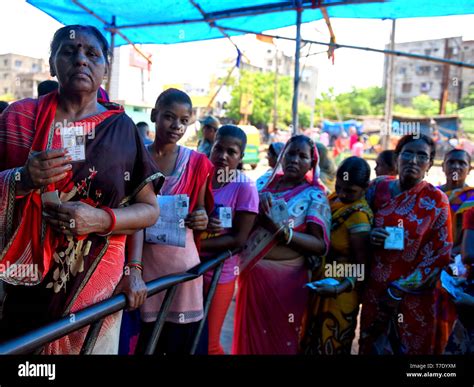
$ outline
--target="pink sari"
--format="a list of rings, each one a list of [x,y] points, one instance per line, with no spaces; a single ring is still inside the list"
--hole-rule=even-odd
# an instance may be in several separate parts
[[[295,259],[274,261],[264,259],[270,250],[278,244],[273,235],[262,227],[256,225],[240,257],[240,270],[234,327],[233,354],[297,354],[302,320],[308,303],[308,292],[303,285],[310,280],[310,272],[305,266],[305,258],[301,256]],[[273,175],[264,186],[262,191],[271,192],[276,200],[282,198],[287,202],[289,217],[293,222],[295,231],[306,232],[309,221],[322,226],[326,247],[328,249],[331,214],[327,199],[317,179],[317,168],[307,177],[308,181],[297,187],[283,192],[276,192],[269,187],[271,183],[282,177],[281,168],[277,167]],[[279,165],[284,156],[285,149],[279,159]],[[315,150],[315,160],[317,160],[317,151]]]
[[[175,169],[172,174],[166,177],[161,191],[161,195],[169,195],[188,194],[190,201],[190,211],[195,211],[197,203],[198,194],[203,185],[207,183],[206,200],[206,212],[211,213],[213,206],[213,198],[210,184],[213,171],[213,166],[206,156],[181,145]],[[143,278],[145,282],[170,274],[188,270],[200,263],[199,252],[199,247],[196,242],[200,237],[187,227],[186,232],[186,247],[181,247],[144,243],[143,254],[143,263],[144,267]],[[176,294],[167,316],[167,321],[175,323],[186,324],[201,320],[203,316],[203,279],[200,277],[195,280],[186,282],[178,286]],[[140,311],[142,320],[146,322],[151,322],[155,321],[163,303],[165,292],[161,292],[147,299]]]

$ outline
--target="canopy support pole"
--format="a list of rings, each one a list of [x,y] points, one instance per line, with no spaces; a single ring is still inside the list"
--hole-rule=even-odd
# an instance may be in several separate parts
[[[299,131],[298,124],[298,99],[300,76],[300,57],[301,35],[302,9],[302,0],[296,0],[297,8],[296,34],[295,60],[294,77],[293,99],[292,106],[292,135],[296,135]]]
[[[107,75],[107,81],[106,90],[108,95],[110,96],[111,88],[111,83],[112,75],[114,60],[115,37],[116,32],[115,29],[116,21],[116,17],[112,15],[112,21],[111,38],[110,44],[111,56],[111,60]]]
[[[389,149],[390,143],[390,137],[392,125],[393,101],[394,97],[393,93],[394,65],[394,56],[390,55],[388,57],[386,80],[386,90],[385,113],[385,126],[382,130],[382,149]],[[395,46],[395,18],[392,21],[392,27],[390,45],[390,50],[394,52]]]

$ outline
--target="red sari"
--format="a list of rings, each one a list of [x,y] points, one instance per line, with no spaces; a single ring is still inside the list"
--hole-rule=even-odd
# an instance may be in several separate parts
[[[387,287],[392,286],[403,292],[403,296],[398,313],[395,317],[400,344],[401,352],[407,354],[434,354],[436,345],[435,286],[441,271],[449,262],[452,245],[451,222],[447,196],[427,182],[422,181],[410,190],[397,194],[390,192],[399,181],[381,178],[376,180],[368,191],[368,200],[375,214],[374,227],[404,226],[404,250],[386,250],[382,248],[374,248],[374,258],[371,265],[370,277],[363,300],[363,306],[361,318],[361,340],[360,352],[365,354],[380,353],[376,348],[376,342],[378,338],[368,333],[372,324],[381,313],[380,301],[387,297]]]
[[[15,197],[15,185],[20,167],[24,165],[30,152],[61,148],[60,132],[53,127],[59,93],[53,92],[37,100],[23,100],[11,105],[0,117],[0,262],[5,266],[17,264],[29,265],[38,269],[26,274],[20,274],[3,270],[0,274],[8,284],[1,334],[4,339],[16,336],[48,322],[70,314],[111,296],[122,275],[124,259],[125,235],[103,237],[93,234],[75,237],[56,234],[45,222],[42,215],[41,192],[37,190],[23,197]],[[59,190],[61,201],[82,201],[95,207],[102,206],[117,208],[132,203],[135,195],[148,183],[163,176],[154,167],[133,123],[117,105],[107,105],[107,111],[74,123],[84,128],[88,134],[86,141],[86,161],[76,162],[66,178],[59,182],[45,187],[45,191]],[[117,334],[120,321],[120,313],[106,318],[95,348],[98,352],[114,353],[119,340],[108,340],[113,329]],[[78,353],[86,332],[84,328],[45,347],[44,353]],[[105,152],[121,157],[104,157]]]

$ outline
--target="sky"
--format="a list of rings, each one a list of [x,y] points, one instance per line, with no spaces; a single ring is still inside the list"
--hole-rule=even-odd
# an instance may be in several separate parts
[[[236,57],[236,49],[226,38],[217,40],[171,45],[156,45],[148,50],[154,53],[154,76],[160,77],[160,84],[175,83],[190,83],[204,85],[218,68],[222,68],[222,61]],[[30,56],[47,58],[49,54],[49,45],[54,33],[62,25],[51,17],[21,0],[2,0],[2,11],[0,15],[0,54],[11,52]],[[336,50],[334,66],[327,58],[325,46],[312,45],[311,52],[320,54],[302,58],[302,62],[318,66],[319,71],[317,95],[332,87],[336,93],[348,91],[353,87],[382,86],[384,55],[357,50],[345,49]],[[461,36],[466,40],[474,40],[474,15],[408,19],[397,19],[395,42],[399,43],[403,42]],[[355,45],[382,49],[390,41],[391,21],[361,19],[332,19],[332,26],[336,36],[337,43]],[[302,25],[302,38],[329,42],[329,33],[323,20]],[[245,52],[252,62],[262,51],[262,43],[256,41],[254,35],[232,38],[240,49]],[[288,55],[294,55],[294,42],[277,41],[277,46]],[[295,27],[290,27],[268,32],[284,36],[295,36]],[[304,55],[308,52],[305,48]]]

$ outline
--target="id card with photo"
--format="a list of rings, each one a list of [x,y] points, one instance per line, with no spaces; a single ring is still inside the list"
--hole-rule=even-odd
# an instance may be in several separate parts
[[[397,250],[403,250],[404,248],[404,228],[402,227],[385,227],[385,229],[389,234],[389,236],[385,239],[384,248],[384,249]]]
[[[219,219],[223,228],[232,228],[232,208],[230,207],[220,207],[218,208],[219,214]]]
[[[273,221],[278,224],[283,225],[285,225],[288,221],[289,216],[287,204],[284,199],[280,199],[276,200],[272,200],[272,206],[270,209],[270,215]]]
[[[84,128],[80,126],[75,127],[65,127],[61,128],[61,140],[62,146],[68,153],[72,157],[72,161],[85,161],[85,155],[86,137],[85,133]]]

